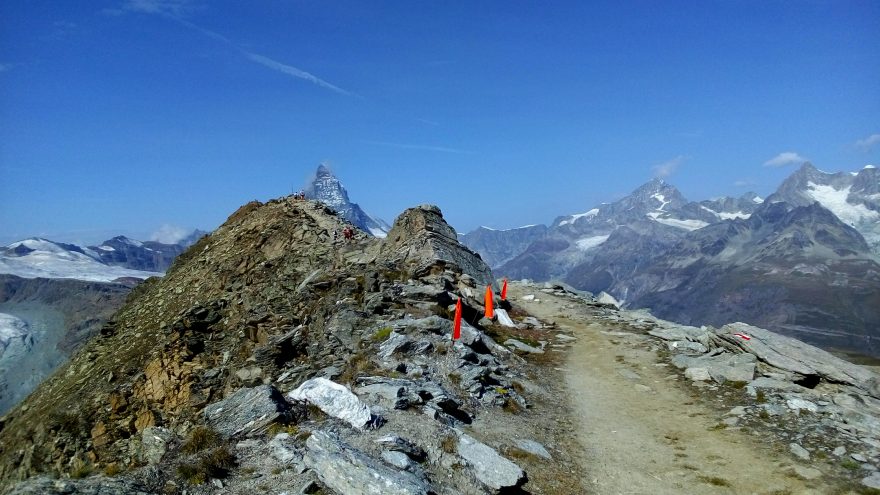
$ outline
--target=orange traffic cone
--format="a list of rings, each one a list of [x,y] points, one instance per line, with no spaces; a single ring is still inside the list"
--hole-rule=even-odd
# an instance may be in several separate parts
[[[501,293],[501,299],[502,301],[506,300],[507,294],[507,289],[508,283],[507,279],[504,279],[502,288]]]
[[[493,302],[494,296],[490,285],[488,285],[486,290],[485,297],[485,317],[491,319],[493,318],[494,314]]]
[[[454,325],[452,337],[453,341],[460,339],[461,329],[461,315],[462,317],[461,299],[457,300],[454,318]]]

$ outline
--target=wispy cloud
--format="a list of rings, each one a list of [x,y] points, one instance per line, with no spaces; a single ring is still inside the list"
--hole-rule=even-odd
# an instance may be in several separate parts
[[[861,149],[862,151],[867,152],[871,150],[875,145],[880,144],[880,134],[873,134],[866,138],[858,140],[855,144],[857,148]]]
[[[169,224],[164,224],[156,231],[151,234],[150,240],[166,244],[176,244],[192,233],[192,229],[185,229],[185,228]]]
[[[690,157],[686,155],[679,155],[671,159],[655,165],[651,167],[655,177],[662,178],[670,177],[683,163],[687,161]]]
[[[394,147],[404,149],[409,149],[430,151],[459,154],[473,154],[473,151],[462,150],[453,148],[438,146],[425,145],[401,143],[397,143],[381,141],[365,140],[361,140],[362,143],[381,146]]]
[[[754,181],[748,180],[737,180],[734,182],[734,186],[739,187],[747,187],[755,185]]]
[[[118,14],[129,12],[162,16],[217,41],[227,45],[237,51],[250,61],[270,69],[292,77],[310,82],[320,87],[348,96],[358,96],[306,71],[263,55],[245,50],[226,36],[198,25],[184,18],[201,8],[201,4],[190,0],[127,0],[120,9],[115,9],[104,12],[112,14]]]
[[[766,167],[782,167],[790,165],[798,165],[808,160],[795,152],[782,152],[773,158],[766,161],[763,165]]]
[[[330,83],[308,72],[261,55],[249,52],[243,51],[247,58],[259,64],[282,73],[311,82],[319,86],[347,96],[352,96],[352,93]]]

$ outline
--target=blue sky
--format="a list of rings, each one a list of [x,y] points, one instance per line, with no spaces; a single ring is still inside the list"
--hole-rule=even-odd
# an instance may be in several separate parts
[[[95,242],[119,232],[146,239],[163,227],[214,228],[246,200],[275,198],[300,188],[321,161],[329,161],[355,202],[389,222],[407,206],[435,202],[459,232],[485,225],[501,228],[544,222],[621,197],[656,175],[664,176],[692,200],[753,191],[767,195],[805,158],[824,171],[855,170],[880,160],[880,8],[877,1],[581,2],[442,2],[121,0],[104,2],[2,1],[0,21],[0,242],[38,234],[64,241]]]

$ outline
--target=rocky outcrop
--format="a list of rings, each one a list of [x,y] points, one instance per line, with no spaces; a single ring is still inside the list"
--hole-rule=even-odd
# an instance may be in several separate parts
[[[874,397],[880,399],[880,386],[877,375],[860,366],[842,360],[825,351],[795,339],[773,333],[767,330],[742,323],[735,323],[723,326],[715,333],[723,340],[755,356],[761,361],[781,370],[797,375],[799,380],[821,379],[833,383],[840,383],[855,386]]]
[[[445,221],[439,208],[432,205],[424,205],[405,210],[396,220],[385,241],[380,254],[380,261],[398,265],[406,268],[409,273],[416,277],[432,273],[438,273],[447,268],[466,274],[473,278],[479,287],[491,284],[495,282],[490,269],[479,255],[459,243],[455,231]]]
[[[376,461],[369,456],[349,446],[323,431],[314,431],[306,443],[307,448],[304,458],[305,465],[316,472],[323,483],[338,493],[349,495],[376,495],[380,494],[401,495],[427,495],[432,492],[427,483],[410,473],[390,468]]]
[[[266,429],[272,424],[276,422],[286,423],[294,417],[290,406],[276,389],[268,385],[264,385],[253,388],[241,388],[224,400],[211,404],[205,408],[206,422],[216,431],[225,437],[246,436],[265,433]]]

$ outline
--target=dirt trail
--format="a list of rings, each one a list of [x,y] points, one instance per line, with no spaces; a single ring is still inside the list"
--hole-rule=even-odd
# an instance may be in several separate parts
[[[580,427],[576,433],[583,449],[584,469],[589,475],[584,484],[586,493],[602,495],[621,494],[794,494],[829,493],[833,491],[819,480],[803,481],[792,474],[793,463],[786,452],[787,446],[762,444],[759,437],[736,430],[717,428],[724,413],[708,405],[713,393],[678,383],[678,371],[661,361],[649,336],[622,332],[606,323],[586,316],[584,308],[575,307],[571,300],[517,287],[511,291],[512,297],[529,312],[541,319],[556,321],[559,330],[578,339],[568,348],[564,370],[571,411]],[[518,296],[534,292],[541,302],[522,301]]]

